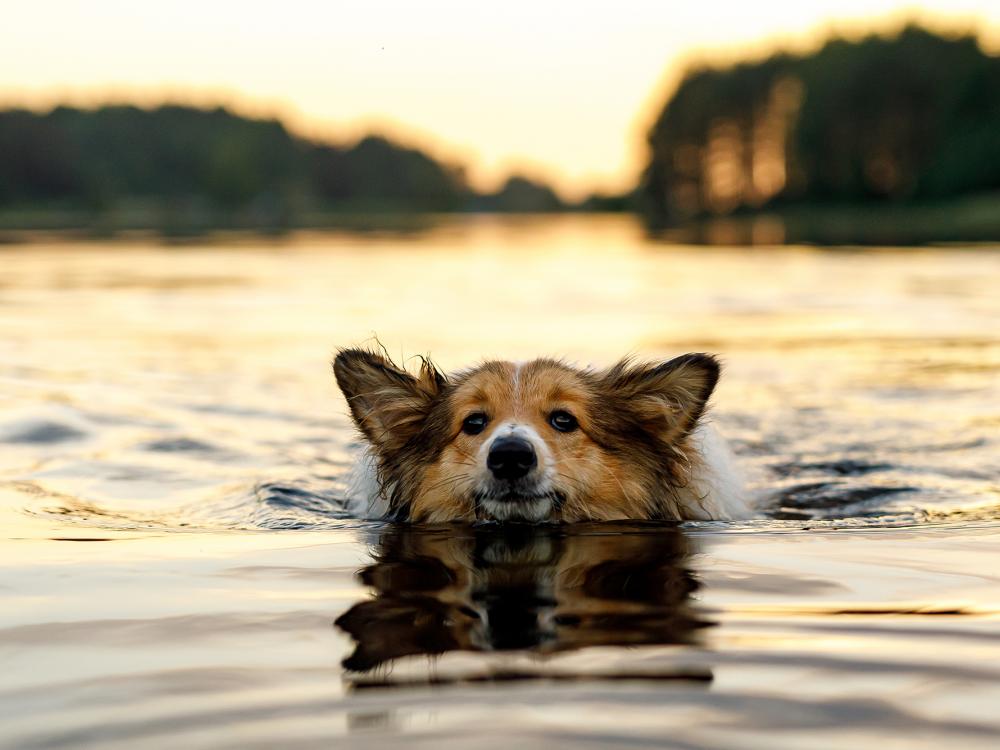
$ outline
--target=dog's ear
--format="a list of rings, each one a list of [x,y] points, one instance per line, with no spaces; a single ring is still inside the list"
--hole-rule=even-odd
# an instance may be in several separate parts
[[[432,404],[447,385],[446,379],[427,358],[423,360],[419,373],[415,376],[398,367],[385,356],[361,349],[344,349],[339,352],[333,362],[333,370],[338,384],[346,399],[356,424],[377,451],[388,452],[399,449],[419,432]]]
[[[719,378],[720,366],[716,358],[707,354],[694,353],[681,356],[661,364],[633,364],[626,358],[602,374],[602,384],[612,398],[619,399],[628,413],[647,431],[668,442],[676,440],[690,432],[701,416]]]

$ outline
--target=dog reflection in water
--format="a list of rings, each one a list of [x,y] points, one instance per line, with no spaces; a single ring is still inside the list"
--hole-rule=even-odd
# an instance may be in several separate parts
[[[699,630],[709,624],[693,613],[688,600],[699,584],[684,563],[688,555],[686,538],[676,528],[603,523],[572,526],[429,528],[394,526],[381,533],[372,564],[359,572],[360,580],[374,590],[375,598],[357,603],[334,623],[353,638],[357,648],[342,663],[349,672],[366,672],[405,656],[438,655],[454,651],[500,651],[529,650],[535,653],[552,653],[592,646],[696,643]]]

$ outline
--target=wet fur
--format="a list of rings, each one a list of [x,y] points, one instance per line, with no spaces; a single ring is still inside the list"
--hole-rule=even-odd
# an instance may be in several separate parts
[[[413,375],[396,365],[382,352],[346,348],[337,354],[332,367],[355,422],[369,444],[375,479],[368,501],[383,507],[390,519],[426,522],[489,519],[483,508],[497,505],[480,486],[484,445],[491,431],[473,437],[462,432],[462,420],[473,410],[488,413],[493,424],[517,424],[532,434],[546,473],[544,507],[534,495],[513,511],[519,520],[573,521],[638,519],[665,520],[728,518],[740,515],[741,501],[720,443],[701,422],[721,369],[716,359],[708,354],[688,354],[658,365],[624,360],[605,370],[577,369],[557,360],[541,359],[522,364],[493,361],[446,376],[427,358]],[[562,435],[545,421],[553,409],[569,410],[579,421],[579,429]]]

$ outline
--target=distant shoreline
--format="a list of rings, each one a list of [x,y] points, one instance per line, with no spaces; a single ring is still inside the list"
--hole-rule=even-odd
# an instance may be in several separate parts
[[[653,227],[650,231],[666,240],[690,244],[719,245],[756,245],[811,244],[822,246],[911,246],[980,243],[1000,243],[1000,191],[918,203],[840,204],[796,204],[703,219],[672,227]]]
[[[1000,243],[1000,191],[920,204],[873,204],[793,205],[701,219],[676,226],[660,227],[644,224],[650,235],[672,243],[713,246],[720,245],[749,246],[799,244],[826,246],[916,246],[962,243]],[[92,240],[151,236],[168,242],[239,236],[278,236],[298,231],[342,231],[362,233],[408,233],[426,231],[450,222],[481,217],[516,220],[536,220],[549,217],[616,215],[632,216],[642,224],[642,213],[621,210],[605,211],[575,208],[546,212],[458,211],[443,212],[398,210],[314,212],[271,223],[268,218],[244,213],[221,221],[202,216],[198,222],[147,207],[141,209],[119,210],[96,214],[80,210],[58,210],[34,208],[0,210],[0,244],[30,243],[49,238]]]

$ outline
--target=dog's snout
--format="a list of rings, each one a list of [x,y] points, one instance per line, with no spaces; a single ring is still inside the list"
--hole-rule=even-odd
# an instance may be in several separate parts
[[[496,440],[490,448],[487,459],[487,466],[496,478],[506,480],[515,480],[526,476],[537,464],[535,450],[529,442],[521,438],[515,437],[504,437]]]

